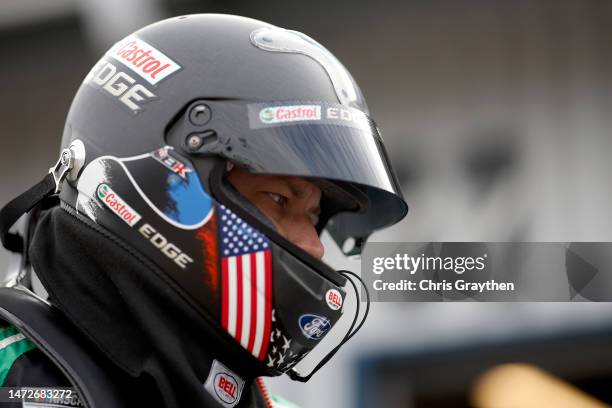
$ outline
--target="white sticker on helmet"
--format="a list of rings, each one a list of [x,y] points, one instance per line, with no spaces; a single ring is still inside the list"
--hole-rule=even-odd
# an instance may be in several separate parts
[[[101,183],[97,189],[97,196],[111,211],[131,227],[137,224],[140,220],[143,217],[131,207],[106,183]]]
[[[244,387],[245,381],[218,361],[213,359],[213,363],[204,387],[211,395],[216,400],[226,407],[233,407],[239,403],[242,393]]]
[[[370,121],[365,113],[356,109],[341,105],[322,102],[294,101],[284,101],[280,102],[256,103],[248,105],[249,124],[251,129],[257,129],[280,126],[306,124],[333,125],[344,126],[371,131],[371,125]]]
[[[341,293],[336,289],[331,289],[327,290],[325,298],[328,305],[332,310],[338,310],[342,307],[343,301],[343,299]]]
[[[292,106],[283,106],[267,107],[260,110],[259,117],[262,123],[267,124],[284,123],[288,122],[321,120],[321,105],[294,105]]]
[[[180,69],[180,65],[168,57],[163,53],[144,41],[139,39],[134,36],[130,36],[117,43],[107,52],[107,56],[114,58],[153,85]]]

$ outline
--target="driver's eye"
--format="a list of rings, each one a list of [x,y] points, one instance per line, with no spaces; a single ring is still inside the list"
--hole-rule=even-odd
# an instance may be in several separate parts
[[[287,200],[287,198],[281,195],[276,193],[268,192],[269,197],[277,204],[280,206],[282,206],[286,204]]]

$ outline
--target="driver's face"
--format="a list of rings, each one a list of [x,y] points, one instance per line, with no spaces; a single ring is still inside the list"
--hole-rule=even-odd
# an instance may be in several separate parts
[[[321,259],[325,251],[315,228],[320,210],[321,190],[314,184],[300,177],[264,175],[248,173],[235,167],[228,174],[228,180],[243,196],[249,200],[265,215],[269,218],[282,236],[311,255]]]

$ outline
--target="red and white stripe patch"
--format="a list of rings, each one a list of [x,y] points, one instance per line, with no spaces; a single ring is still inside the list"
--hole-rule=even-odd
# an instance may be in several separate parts
[[[271,318],[272,276],[271,253],[269,249],[235,256],[222,257],[222,278],[223,282],[222,305],[222,324],[225,330],[233,337],[247,350],[257,358],[263,361],[267,352],[270,334]]]

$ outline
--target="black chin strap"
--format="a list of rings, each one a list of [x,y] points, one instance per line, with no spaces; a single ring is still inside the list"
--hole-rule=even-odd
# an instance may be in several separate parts
[[[339,271],[339,273],[345,276],[352,287],[356,296],[356,311],[351,325],[347,333],[341,342],[322,359],[308,376],[303,376],[293,369],[287,373],[292,380],[302,382],[306,382],[330,360],[345,343],[349,340],[361,329],[367,318],[370,307],[370,297],[367,287],[361,278],[352,271]],[[348,276],[350,276],[359,281],[359,283],[363,286],[366,297],[366,309],[359,324],[355,327],[359,316],[361,299],[355,282]]]
[[[45,198],[55,193],[57,184],[53,174],[49,173],[38,183],[5,205],[0,211],[0,238],[3,246],[8,250],[17,253],[24,253],[24,240],[20,235],[9,232],[10,229],[24,213],[27,213]]]
[[[39,182],[4,206],[0,211],[0,239],[4,247],[11,252],[27,254],[27,248],[24,248],[24,240],[20,235],[9,232],[11,228],[23,214],[29,212],[39,203],[44,199],[61,191],[62,184],[74,166],[77,159],[84,160],[84,149],[81,141],[75,141],[69,148],[63,149],[55,165],[49,169],[49,173]]]

